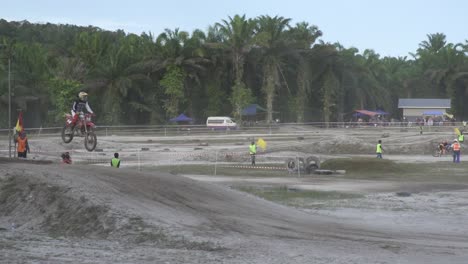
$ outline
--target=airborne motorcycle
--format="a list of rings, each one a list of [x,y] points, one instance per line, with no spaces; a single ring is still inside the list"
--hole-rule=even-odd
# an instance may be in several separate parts
[[[94,115],[92,114],[84,114],[83,112],[79,112],[79,118],[75,126],[72,131],[72,124],[73,116],[69,114],[66,114],[66,123],[62,130],[61,136],[64,143],[70,143],[75,136],[83,137],[85,138],[84,143],[85,147],[88,151],[92,151],[96,148],[97,142],[97,138],[95,132],[94,134],[95,125],[90,118]]]

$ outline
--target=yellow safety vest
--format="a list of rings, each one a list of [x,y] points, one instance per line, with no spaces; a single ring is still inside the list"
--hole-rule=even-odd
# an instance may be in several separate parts
[[[377,144],[376,153],[382,153],[382,145],[381,144]]]
[[[256,154],[256,145],[254,144],[252,145],[250,145],[249,148],[250,154]]]
[[[120,164],[120,159],[116,158],[112,158],[111,163],[112,167],[118,168],[119,162]]]
[[[464,135],[462,134],[458,136],[458,140],[459,142],[463,142],[464,140]]]

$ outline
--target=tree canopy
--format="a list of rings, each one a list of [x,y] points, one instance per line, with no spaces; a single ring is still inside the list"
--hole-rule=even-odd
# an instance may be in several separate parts
[[[325,32],[307,22],[293,24],[289,18],[265,15],[249,19],[244,15],[235,15],[210,26],[207,31],[196,30],[190,33],[179,29],[168,29],[155,36],[148,33],[137,35],[118,30],[113,32],[94,27],[54,24],[35,24],[24,21],[16,22],[0,21],[0,127],[7,127],[8,89],[8,58],[11,64],[12,109],[22,109],[30,120],[29,126],[57,125],[62,123],[63,114],[69,110],[77,92],[83,90],[89,93],[90,104],[101,124],[163,124],[178,113],[185,113],[202,124],[208,115],[232,115],[239,117],[243,107],[251,103],[263,104],[267,110],[266,121],[270,122],[277,117],[286,122],[331,121],[346,121],[355,109],[382,109],[400,119],[397,104],[398,98],[452,98],[451,112],[459,119],[468,118],[468,105],[464,104],[468,96],[468,43],[449,43],[443,33],[428,34],[427,39],[415,44],[415,52],[406,57],[382,57],[371,49],[360,51],[352,47],[347,48],[338,43],[326,43],[320,39]]]

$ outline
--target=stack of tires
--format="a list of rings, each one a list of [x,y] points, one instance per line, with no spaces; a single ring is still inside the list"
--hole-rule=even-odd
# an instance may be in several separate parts
[[[299,171],[303,173],[310,174],[314,173],[314,171],[320,168],[320,159],[314,156],[310,156],[306,158],[305,159],[300,157],[298,158],[290,158],[286,160],[286,166],[289,172],[295,172]]]

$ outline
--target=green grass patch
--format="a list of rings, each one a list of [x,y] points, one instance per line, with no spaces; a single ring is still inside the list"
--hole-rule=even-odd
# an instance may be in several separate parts
[[[331,159],[326,161],[321,164],[321,169],[338,170],[345,170],[346,172],[343,178],[356,179],[385,180],[401,180],[418,179],[428,174],[430,164],[416,163],[399,163],[389,160],[373,158],[338,158],[336,159]]]
[[[385,180],[412,181],[440,182],[447,183],[459,182],[460,183],[468,184],[468,177],[466,177],[468,169],[468,163],[453,164],[451,161],[444,161],[428,163],[400,163],[389,160],[372,158],[339,158],[327,160],[321,164],[321,169],[340,170],[347,170],[343,178],[354,179]]]
[[[308,175],[304,177],[323,178],[329,179],[335,177],[338,179],[355,179],[396,181],[401,182],[407,181],[409,182],[420,181],[436,183],[451,183],[468,184],[468,179],[467,175],[468,167],[468,162],[458,164],[454,164],[448,161],[444,161],[429,163],[399,163],[389,160],[384,160],[369,158],[339,158],[325,161],[321,165],[321,169],[340,170],[346,170],[346,174],[337,176],[323,175]],[[218,164],[216,171],[216,176],[245,177],[298,177],[295,175],[289,175],[287,171],[249,168],[231,168],[226,166],[233,166],[241,164]],[[192,165],[162,166],[155,166],[144,167],[143,170],[152,172],[158,171],[181,175],[185,174],[215,176],[215,165],[190,164]],[[264,166],[283,167],[285,164],[261,164]],[[246,163],[242,166],[249,166]]]
[[[316,207],[317,203],[322,204],[327,201],[333,200],[354,199],[363,197],[363,195],[342,192],[332,191],[304,190],[290,189],[284,185],[280,187],[261,188],[251,187],[235,187],[235,189],[255,195],[270,201],[290,206],[299,207]]]
[[[288,171],[276,170],[241,168],[233,168],[228,166],[234,166],[237,164],[223,164],[221,165],[217,165],[216,170],[216,175],[221,176],[241,176],[264,177],[281,177],[288,176]],[[215,175],[215,165],[178,165],[176,166],[161,166],[146,168],[143,170],[151,171],[158,170],[156,171],[167,172],[173,174],[182,174],[205,175],[209,176],[211,175]],[[262,164],[262,166],[269,167],[278,167],[284,165],[274,164]],[[250,166],[248,165],[242,165],[245,166]]]
[[[331,159],[327,160],[321,164],[321,169],[340,170],[345,170],[350,173],[401,173],[412,172],[415,168],[422,167],[417,164],[402,164],[389,160],[373,158],[339,158],[335,159]]]

